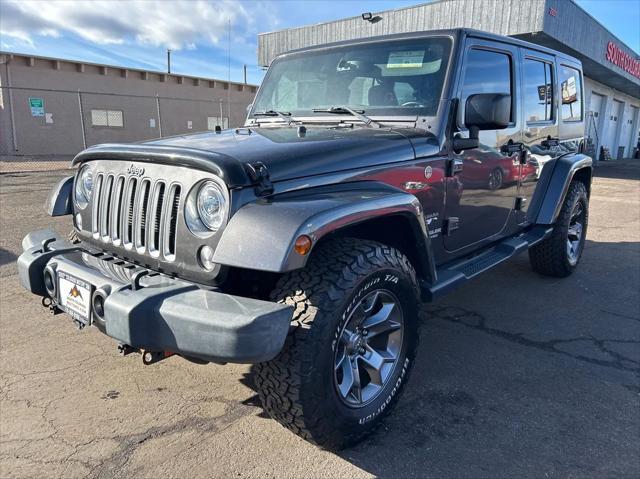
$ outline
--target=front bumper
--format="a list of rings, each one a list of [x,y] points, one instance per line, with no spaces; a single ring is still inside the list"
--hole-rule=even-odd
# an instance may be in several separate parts
[[[93,310],[90,321],[103,332],[119,342],[137,349],[168,352],[214,362],[255,363],[272,359],[281,350],[289,330],[292,308],[281,304],[230,295],[202,288],[195,284],[157,274],[147,274],[146,270],[128,264],[134,271],[132,281],[120,280],[108,275],[92,264],[98,261],[118,263],[116,259],[108,256],[99,259],[78,247],[61,240],[53,230],[43,230],[29,233],[23,241],[23,253],[18,259],[19,276],[23,286],[36,295],[50,297],[55,306],[59,304],[57,289],[52,295],[45,286],[44,275],[45,269],[52,273],[56,286],[58,272],[64,272],[93,286],[93,295],[103,295],[104,312],[101,318]]]

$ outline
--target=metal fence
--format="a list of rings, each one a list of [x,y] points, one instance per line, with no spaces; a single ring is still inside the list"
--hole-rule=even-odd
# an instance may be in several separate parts
[[[234,91],[233,96],[224,90],[214,92],[210,97],[192,98],[123,93],[108,93],[89,91],[14,87],[0,86],[0,172],[16,169],[18,163],[27,164],[22,168],[49,169],[56,163],[67,160],[83,149],[98,143],[133,142],[215,129],[218,125],[224,128],[243,125],[246,115],[246,109],[253,97],[252,93]]]

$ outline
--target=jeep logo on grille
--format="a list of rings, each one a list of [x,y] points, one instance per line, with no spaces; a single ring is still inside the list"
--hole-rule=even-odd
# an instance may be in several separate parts
[[[145,171],[143,167],[140,167],[133,164],[132,164],[128,167],[127,172],[128,174],[136,176],[143,176]]]

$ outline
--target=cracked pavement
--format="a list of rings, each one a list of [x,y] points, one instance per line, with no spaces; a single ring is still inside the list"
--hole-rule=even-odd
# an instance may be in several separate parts
[[[31,230],[52,225],[63,234],[69,230],[69,218],[47,218],[42,207],[47,191],[65,172],[0,175],[0,477],[226,477],[473,477],[640,477],[640,160],[602,164],[594,180],[588,240],[580,269],[569,279],[544,278],[531,273],[526,254],[484,275],[438,303],[426,305],[417,362],[402,399],[374,436],[354,448],[336,454],[311,446],[266,417],[254,392],[250,365],[197,365],[175,357],[145,368],[139,355],[118,356],[115,343],[92,328],[78,332],[64,315],[52,316],[18,284],[15,263],[22,237]]]

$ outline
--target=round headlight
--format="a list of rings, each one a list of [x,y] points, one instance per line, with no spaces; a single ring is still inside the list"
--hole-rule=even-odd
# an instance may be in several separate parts
[[[221,227],[224,219],[226,208],[225,197],[217,184],[212,181],[206,181],[200,188],[197,195],[197,207],[198,213],[203,224],[211,231],[215,231]]]
[[[93,189],[93,174],[91,170],[88,166],[83,166],[76,179],[75,186],[75,192],[76,202],[80,208],[85,208],[89,201],[90,201]]]

